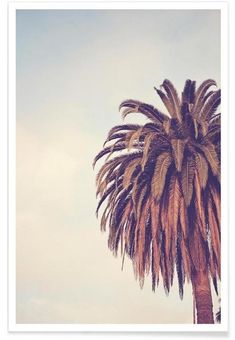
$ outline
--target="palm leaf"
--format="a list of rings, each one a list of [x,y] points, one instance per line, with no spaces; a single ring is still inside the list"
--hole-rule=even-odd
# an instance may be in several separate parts
[[[202,105],[204,104],[203,100],[205,96],[207,91],[211,86],[215,86],[217,85],[215,81],[211,79],[207,79],[202,83],[196,91],[195,96],[195,101],[194,106],[192,112],[194,115],[198,116],[201,110]]]
[[[185,83],[184,89],[182,93],[182,103],[189,103],[190,101],[190,94],[191,84],[193,82],[189,79],[187,79]]]
[[[96,214],[98,215],[98,212],[100,207],[104,201],[110,194],[111,193],[116,189],[116,185],[114,184],[112,184],[105,192],[102,196],[99,202],[96,210]]]
[[[171,125],[171,121],[169,118],[167,121],[166,119],[163,123],[163,127],[165,131],[165,132],[168,136],[170,129]]]
[[[199,147],[202,151],[211,169],[213,174],[218,177],[220,173],[219,159],[218,158],[214,145],[210,143],[205,144],[207,145],[199,145]]]
[[[194,125],[195,139],[199,138],[198,137],[198,123],[197,119],[193,118],[192,120]]]
[[[120,140],[118,141],[125,140],[127,134],[126,132],[124,133],[118,133],[114,134],[107,139],[106,140],[103,145],[103,147],[110,141],[116,139]]]
[[[189,79],[187,80],[186,80],[183,92],[182,93],[182,103],[186,103],[190,104],[194,102],[195,94],[195,88],[196,82]]]
[[[141,190],[141,191],[137,198],[136,203],[137,208],[136,211],[136,218],[138,223],[139,221],[140,217],[141,219],[141,214],[143,210],[143,207],[146,202],[149,199],[147,199],[150,193],[149,192],[147,184],[145,184]]]
[[[173,112],[172,112],[175,118],[177,118],[180,122],[182,118],[181,116],[180,107],[180,102],[177,91],[176,90],[171,82],[167,79],[165,79],[162,85],[162,86],[166,92],[170,101],[172,104],[173,108]]]
[[[187,209],[185,203],[184,197],[182,195],[180,198],[179,216],[180,223],[182,234],[184,239],[186,239],[188,234],[188,224]]]
[[[94,167],[97,161],[104,156],[104,155],[109,154],[110,157],[112,153],[118,151],[124,150],[126,147],[126,143],[124,142],[122,143],[121,143],[117,145],[110,146],[105,148],[100,152],[98,154],[95,158],[93,163],[93,167]]]
[[[156,280],[158,285],[159,280],[160,264],[160,253],[159,238],[158,236],[160,227],[159,224],[159,204],[157,204],[153,201],[152,200],[151,207],[151,222],[152,242],[152,272],[154,279],[152,285],[152,289],[155,290],[155,284]]]
[[[138,237],[136,245],[137,252],[137,256],[136,258],[138,262],[136,267],[140,281],[140,284],[141,288],[143,287],[145,270],[144,259],[145,239],[146,226],[148,217],[150,213],[150,201],[147,201],[142,210],[142,213],[141,218],[139,222],[138,228],[139,234],[138,232]]]
[[[137,143],[139,143],[139,140],[143,130],[143,127],[140,128],[132,134],[130,140],[128,141],[128,145],[127,147],[128,151],[132,148],[135,143],[139,144]]]
[[[126,189],[130,184],[131,179],[134,172],[136,168],[140,163],[140,159],[133,159],[128,165],[125,169],[125,171],[123,177],[123,187]]]
[[[150,147],[152,142],[155,138],[156,137],[156,133],[152,132],[154,133],[149,133],[146,137],[144,141],[144,145],[143,156],[141,163],[142,171],[143,171],[148,160]]]
[[[183,158],[184,154],[184,150],[186,142],[185,140],[177,139],[171,139],[171,143],[173,156],[174,158],[176,170],[179,172],[181,171]]]
[[[188,283],[191,277],[191,268],[190,259],[188,251],[188,248],[186,244],[184,239],[182,237],[180,240],[180,246],[182,257],[183,264],[184,270],[185,275],[188,281]]]
[[[188,156],[184,159],[181,174],[181,186],[185,202],[186,206],[188,207],[190,204],[192,198],[193,190],[193,182],[195,171],[195,161],[193,157],[192,156]]]
[[[195,165],[198,175],[201,188],[204,189],[206,186],[208,178],[208,165],[206,160],[203,155],[199,153],[195,153]]]
[[[136,100],[129,99],[124,101],[123,101],[119,107],[119,111],[123,108],[126,108],[122,111],[122,115],[124,119],[128,114],[133,113],[141,113],[145,115],[148,118],[156,123],[161,124],[167,117],[161,112],[155,108],[153,106]]]
[[[112,136],[120,131],[135,131],[137,130],[142,126],[138,124],[124,124],[126,125],[122,124],[124,125],[118,125],[114,127],[109,131],[108,136],[106,140],[106,142],[109,141]]]
[[[221,100],[221,90],[217,90],[219,91],[216,91],[212,94],[207,102],[203,108],[201,114],[201,119],[204,120],[209,121],[212,116],[213,115],[220,104]]]
[[[109,171],[113,171],[116,167],[120,165],[122,161],[126,158],[126,155],[122,155],[120,156],[115,158],[108,161],[104,164],[103,165],[99,171],[96,177],[96,184],[98,187],[100,183],[105,175]]]
[[[173,103],[172,103],[169,99],[165,94],[164,92],[159,89],[158,90],[155,86],[154,88],[155,90],[160,97],[166,108],[171,117],[174,117],[175,116]]]
[[[171,179],[169,187],[169,191],[168,208],[168,224],[172,231],[172,235],[173,234],[175,238],[177,235],[177,229],[179,214],[180,202],[180,198],[181,196],[179,184],[177,176],[172,176]]]
[[[204,207],[202,198],[201,193],[201,186],[200,184],[198,172],[197,171],[195,172],[194,181],[196,207],[198,216],[199,227],[202,237],[206,242],[207,238],[207,232],[206,227],[205,212],[205,207]]]
[[[209,120],[210,122],[210,127],[215,125],[216,126],[220,126],[221,122],[221,113],[217,113],[219,114],[215,114],[211,116]]]
[[[163,152],[163,153],[159,155],[157,159],[151,184],[151,189],[153,197],[157,199],[158,200],[160,199],[164,188],[167,171],[172,161],[172,159],[169,153],[167,152]]]
[[[190,94],[189,103],[192,104],[194,103],[195,99],[195,93],[196,85],[196,81],[192,81],[191,84],[190,90]]]

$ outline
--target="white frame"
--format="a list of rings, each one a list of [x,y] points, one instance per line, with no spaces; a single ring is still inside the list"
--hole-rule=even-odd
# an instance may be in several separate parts
[[[9,171],[8,176],[9,199],[8,204],[8,225],[9,231],[8,254],[8,330],[11,332],[41,331],[45,332],[73,332],[77,331],[82,332],[156,332],[160,332],[164,331],[171,332],[226,332],[228,329],[228,210],[228,135],[228,114],[222,115],[222,220],[221,222],[223,226],[221,254],[222,254],[222,273],[221,296],[222,321],[221,324],[206,325],[170,324],[58,324],[17,324],[16,319],[16,220],[15,211],[16,183],[15,179],[16,175],[15,171],[16,139],[16,95],[15,91],[16,77],[16,55],[15,40],[16,27],[15,22],[17,9],[140,9],[216,9],[221,10],[221,87],[223,91],[222,102],[222,112],[228,113],[228,40],[228,4],[225,2],[175,2],[136,2],[86,1],[81,2],[13,2],[9,3],[8,12],[8,20],[9,58],[8,62],[9,98],[8,112],[9,116],[8,137],[8,167]]]

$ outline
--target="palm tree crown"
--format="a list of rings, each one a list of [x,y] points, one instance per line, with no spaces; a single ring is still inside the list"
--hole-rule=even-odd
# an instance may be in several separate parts
[[[195,272],[200,271],[206,272],[208,277],[211,277],[217,291],[217,280],[220,276],[220,113],[215,114],[220,103],[221,92],[217,89],[210,90],[217,85],[214,80],[208,79],[197,88],[195,81],[187,80],[180,98],[171,82],[166,79],[159,89],[155,89],[166,107],[168,114],[164,114],[151,105],[135,100],[125,100],[120,106],[124,118],[131,113],[141,113],[150,120],[144,125],[130,124],[115,126],[110,130],[103,149],[95,158],[94,163],[106,154],[108,157],[97,175],[97,193],[100,197],[97,212],[104,201],[107,201],[101,220],[101,230],[109,229],[108,246],[116,256],[120,246],[122,255],[126,254],[132,259],[135,276],[143,287],[145,275],[151,273],[153,291],[159,282],[161,276],[167,294],[173,282],[175,267],[179,285],[179,293],[182,299],[185,280],[190,281]]]

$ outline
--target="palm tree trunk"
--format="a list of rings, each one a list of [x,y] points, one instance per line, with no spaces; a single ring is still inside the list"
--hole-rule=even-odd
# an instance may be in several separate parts
[[[202,270],[195,272],[192,277],[193,291],[193,293],[196,301],[197,319],[197,323],[200,324],[212,324],[214,323],[213,312],[213,306],[211,293],[210,282],[208,276],[208,275],[205,271]]]

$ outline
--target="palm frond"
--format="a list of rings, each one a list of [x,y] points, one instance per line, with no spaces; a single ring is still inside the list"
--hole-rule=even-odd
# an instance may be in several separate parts
[[[160,199],[164,188],[166,175],[169,167],[172,161],[171,155],[167,152],[164,152],[158,156],[156,163],[152,180],[151,185],[151,189],[153,197],[158,200]]]
[[[110,146],[105,148],[100,152],[98,154],[95,158],[93,163],[93,167],[94,167],[97,161],[105,155],[109,154],[110,155],[114,152],[124,150],[126,148],[126,144],[127,143],[123,142],[117,145]]]
[[[180,201],[181,196],[178,178],[176,175],[171,177],[171,179],[169,187],[169,191],[168,208],[168,224],[171,229],[174,236],[175,238],[177,235],[177,231],[179,215]]]
[[[141,127],[133,133],[131,135],[129,140],[127,140],[127,148],[129,152],[133,147],[133,146],[136,142],[138,144],[140,140],[141,134],[142,136],[143,127]]]
[[[207,239],[207,234],[206,221],[205,217],[204,206],[201,193],[202,188],[200,182],[198,173],[196,170],[194,178],[195,197],[195,205],[197,210],[198,218],[198,223],[202,238],[206,241]]]
[[[218,177],[220,173],[220,169],[219,160],[214,145],[210,143],[208,143],[204,145],[200,145],[199,147],[202,151],[211,169],[213,174]]]
[[[147,162],[149,158],[149,153],[151,149],[151,144],[156,137],[157,139],[156,133],[149,133],[146,137],[144,141],[143,157],[141,163],[142,171],[143,171]]]
[[[181,194],[179,205],[179,217],[180,227],[182,235],[182,236],[185,240],[188,236],[188,222],[187,209],[184,198]]]
[[[171,143],[175,165],[177,171],[180,172],[182,167],[182,163],[184,155],[184,150],[186,142],[186,140],[176,139],[171,139]]]
[[[123,186],[125,189],[130,185],[131,179],[133,175],[134,171],[135,173],[136,168],[140,163],[140,158],[136,158],[138,159],[133,159],[128,165],[125,169],[125,171],[123,177]]]
[[[207,79],[202,83],[196,91],[195,95],[195,99],[194,106],[192,112],[194,115],[198,116],[204,103],[204,99],[208,90],[211,86],[215,86],[217,85],[215,81],[211,79]]]
[[[194,103],[195,95],[195,90],[196,82],[189,79],[187,80],[186,80],[183,92],[182,93],[182,103],[185,103],[190,104]]]
[[[157,124],[162,123],[167,117],[161,112],[155,108],[153,106],[136,100],[129,99],[124,101],[120,104],[119,109],[120,111],[122,108],[126,108],[122,111],[122,117],[125,118],[128,114],[133,113],[141,113],[145,115],[148,118]]]
[[[121,131],[135,131],[137,130],[142,126],[138,124],[124,124],[122,125],[118,125],[114,127],[109,131],[108,136],[105,142],[105,143],[108,142],[113,135]]]
[[[203,155],[199,153],[196,153],[194,154],[195,158],[195,165],[198,175],[201,188],[204,189],[206,186],[208,178],[208,165],[206,160]]]
[[[185,84],[182,94],[182,103],[189,103],[190,101],[191,84],[193,82],[189,79],[187,79],[185,83]]]
[[[194,157],[190,156],[187,156],[183,161],[183,165],[181,173],[181,186],[185,202],[186,206],[188,207],[190,204],[192,198],[193,190],[193,183],[195,172],[195,162]]]
[[[180,107],[180,102],[177,91],[176,90],[172,83],[167,79],[165,79],[162,85],[161,85],[164,89],[166,92],[170,102],[172,103],[173,110],[172,115],[172,117],[176,117],[180,122],[182,118],[181,116]]]
[[[207,121],[209,121],[217,109],[220,104],[221,100],[221,90],[217,90],[211,95],[209,99],[206,103],[202,110],[200,119]]]

